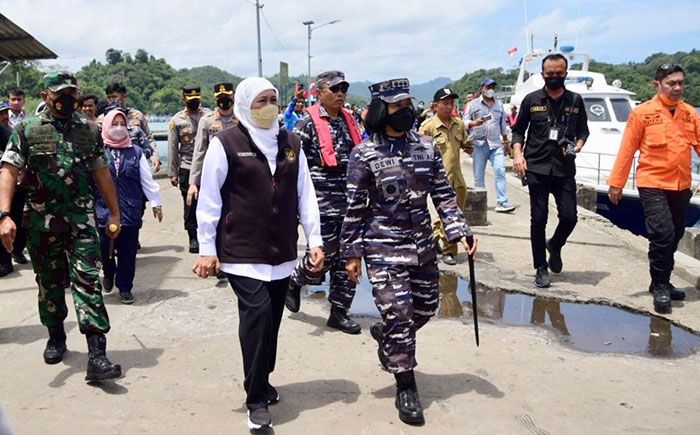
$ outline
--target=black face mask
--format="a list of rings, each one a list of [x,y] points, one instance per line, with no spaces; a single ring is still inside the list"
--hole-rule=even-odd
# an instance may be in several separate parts
[[[67,117],[73,114],[78,108],[78,100],[73,96],[69,94],[61,94],[58,98],[54,99],[52,103],[55,110],[57,112],[63,117]]]
[[[224,97],[217,99],[217,106],[224,111],[230,109],[233,105],[233,99],[229,97]]]
[[[565,81],[565,77],[545,77],[544,79],[546,87],[552,90],[557,90],[563,87]]]
[[[403,107],[396,112],[392,114],[387,116],[387,123],[390,127],[398,132],[405,132],[411,129],[415,121],[416,116],[413,107]]]
[[[191,110],[197,110],[200,106],[200,100],[196,99],[194,99],[186,102],[186,107]]]

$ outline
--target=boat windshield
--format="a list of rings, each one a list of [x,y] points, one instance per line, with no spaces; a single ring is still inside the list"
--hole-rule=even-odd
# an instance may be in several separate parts
[[[613,98],[611,101],[616,120],[619,122],[626,122],[628,118],[631,108],[630,102],[628,99],[624,99]]]
[[[589,123],[590,122],[611,122],[610,114],[607,108],[604,98],[584,98],[584,103],[586,110]]]

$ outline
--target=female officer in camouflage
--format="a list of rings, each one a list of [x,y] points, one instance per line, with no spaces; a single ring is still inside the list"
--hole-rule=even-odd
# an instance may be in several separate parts
[[[415,121],[415,113],[411,103],[408,79],[395,79],[371,85],[372,98],[365,122],[368,129],[377,133],[354,149],[349,159],[347,180],[348,206],[341,233],[344,254],[347,259],[346,269],[350,278],[357,283],[361,272],[361,258],[364,257],[375,301],[383,320],[371,326],[371,334],[379,344],[378,355],[384,369],[394,374],[397,384],[396,404],[401,421],[411,424],[422,424],[424,420],[413,372],[415,365],[416,331],[426,324],[437,308],[439,294],[437,261],[427,200],[430,195],[451,242],[460,241],[471,255],[476,251],[476,240],[469,249],[465,238],[471,231],[457,205],[455,193],[448,182],[440,154],[429,137],[419,135],[410,130]]]

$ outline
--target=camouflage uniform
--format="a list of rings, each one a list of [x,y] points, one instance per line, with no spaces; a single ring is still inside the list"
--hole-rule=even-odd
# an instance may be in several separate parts
[[[195,116],[190,116],[185,108],[177,113],[171,118],[168,128],[168,144],[169,162],[168,177],[179,177],[179,187],[183,198],[184,208],[184,226],[187,231],[196,231],[197,227],[196,216],[196,200],[194,200],[191,206],[186,206],[186,200],[189,184],[190,172],[194,150],[195,136],[198,130],[198,123],[203,117],[211,112],[209,109],[199,108]]]
[[[443,157],[448,181],[455,191],[457,196],[456,198],[459,208],[463,210],[466,204],[467,187],[462,174],[460,162],[460,148],[470,142],[463,121],[455,116],[451,119],[449,128],[444,126],[438,116],[434,116],[423,123],[420,127],[419,132],[434,138],[436,145]],[[433,235],[443,246],[443,254],[457,255],[458,250],[456,244],[449,242],[441,222],[438,220],[433,223]]]
[[[346,177],[348,160],[354,145],[347,126],[342,116],[331,118],[323,106],[320,106],[320,114],[328,120],[335,153],[338,164],[336,167],[323,166],[319,141],[311,117],[306,115],[293,130],[300,136],[304,152],[307,158],[311,177],[317,196],[321,221],[321,232],[325,257],[323,272],[317,273],[310,272],[309,251],[291,274],[292,283],[298,285],[317,285],[322,283],[326,273],[330,271],[329,303],[347,311],[350,307],[355,293],[355,284],[349,279],[340,255],[340,233],[347,206],[346,187]]]
[[[393,139],[377,134],[353,150],[348,165],[348,207],[341,234],[343,257],[364,257],[376,304],[384,321],[382,346],[390,371],[396,373],[412,370],[416,366],[415,351],[416,332],[434,315],[438,307],[439,295],[437,257],[431,229],[427,200],[429,194],[443,223],[449,240],[454,242],[471,232],[456,202],[454,191],[448,181],[440,153],[435,147],[431,138],[407,131],[405,138]]]
[[[92,184],[92,171],[108,166],[108,159],[95,125],[80,113],[74,113],[67,122],[56,120],[48,110],[38,115],[29,117],[19,124],[12,134],[2,162],[26,170],[25,183],[28,190],[24,224],[28,231],[28,248],[39,288],[39,311],[42,324],[50,328],[61,324],[68,314],[65,298],[65,289],[70,284],[81,333],[106,333],[110,328],[107,312],[103,302],[99,277],[100,255],[95,227]]]
[[[200,119],[195,139],[195,143],[190,171],[189,184],[192,185],[200,186],[201,182],[201,176],[204,159],[211,139],[218,133],[226,129],[237,125],[238,121],[232,113],[230,117],[222,117],[218,108],[211,113],[205,115]]]

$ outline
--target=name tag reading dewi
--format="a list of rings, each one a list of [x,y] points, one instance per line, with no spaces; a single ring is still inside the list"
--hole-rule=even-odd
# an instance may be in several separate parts
[[[376,173],[384,169],[395,167],[399,166],[399,161],[397,157],[386,158],[381,160],[375,161],[370,164],[372,171]]]

